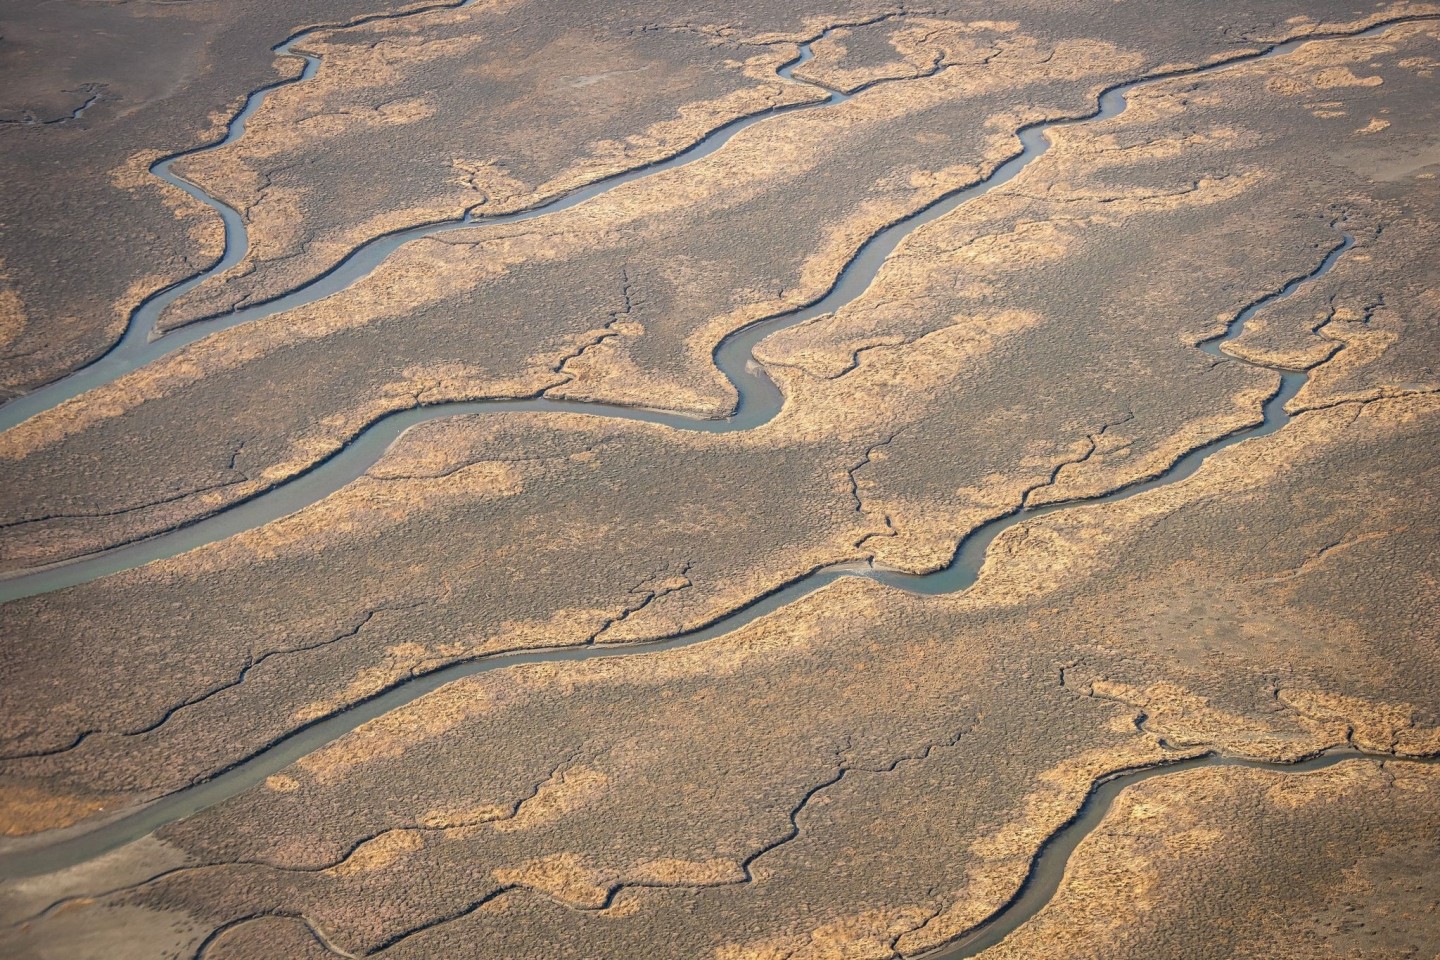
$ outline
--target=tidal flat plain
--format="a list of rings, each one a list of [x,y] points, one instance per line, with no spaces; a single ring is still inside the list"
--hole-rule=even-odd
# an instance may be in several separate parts
[[[389,2],[50,1],[0,10],[0,683],[0,956],[21,958],[874,958],[1431,958],[1440,945],[1440,236],[1440,5],[1423,3],[1059,4]]]

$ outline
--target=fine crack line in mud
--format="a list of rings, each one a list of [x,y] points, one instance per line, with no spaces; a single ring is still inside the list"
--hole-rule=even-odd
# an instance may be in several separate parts
[[[256,170],[262,181],[255,191],[254,196],[240,211],[241,217],[247,222],[253,221],[253,213],[256,207],[260,206],[275,185],[274,179],[293,170],[312,165],[315,160],[309,156],[295,161],[281,165],[271,170]],[[280,262],[301,255],[309,250],[310,240],[302,241],[300,249],[293,253],[272,258],[269,262]],[[253,272],[253,265],[245,275]],[[243,306],[245,302],[243,301],[238,305]]]
[[[159,499],[135,505],[106,511],[71,513],[56,513],[33,517],[28,517],[0,522],[0,530],[6,530],[58,520],[99,519],[118,517],[174,503],[202,494],[248,482],[249,478],[244,476],[234,480],[219,481],[176,493]]]
[[[239,458],[245,448],[248,441],[244,439],[241,439],[232,453],[228,463],[227,469],[231,471],[236,471]],[[247,481],[250,477],[244,471],[240,471]]]
[[[1192,180],[1190,184],[1172,191],[1161,191],[1143,194],[1121,194],[1107,195],[1076,193],[1059,196],[1048,194],[1036,194],[1019,191],[1011,193],[1015,197],[1041,203],[1058,204],[1090,203],[1102,205],[1129,202],[1142,205],[1148,202],[1172,199],[1193,194],[1202,189],[1202,183],[1223,183],[1236,177],[1232,174],[1221,174],[1204,180]]]
[[[31,110],[26,110],[20,119],[10,120],[0,120],[0,127],[44,127],[61,125],[79,120],[94,104],[111,99],[104,94],[107,85],[102,83],[86,83],[75,89],[62,91],[66,93],[80,93],[89,95],[84,101],[69,113],[55,118],[41,119]]]
[[[806,789],[787,813],[788,823],[783,833],[743,857],[738,863],[739,877],[708,882],[616,881],[606,886],[603,898],[594,906],[579,906],[522,883],[503,884],[460,909],[392,935],[365,952],[367,956],[379,954],[412,937],[469,915],[502,894],[522,890],[540,895],[557,904],[578,912],[592,913],[609,909],[622,892],[632,889],[666,889],[695,890],[742,886],[756,882],[755,865],[767,856],[798,840],[803,834],[801,819],[810,805],[824,792],[840,783],[852,774],[884,775],[895,771],[903,764],[924,762],[937,750],[953,748],[976,727],[978,720],[972,718],[971,723],[945,739],[926,745],[916,752],[903,754],[880,766],[866,766],[845,762],[841,757],[849,748],[849,737],[836,752],[836,768],[833,774]]]
[[[420,609],[432,601],[424,600],[406,604],[388,604],[373,608],[360,617],[355,626],[333,636],[313,643],[282,649],[271,650],[257,657],[252,652],[247,652],[244,663],[235,677],[215,685],[202,692],[166,708],[157,720],[147,725],[131,730],[109,730],[101,728],[86,730],[66,745],[53,749],[0,756],[0,763],[56,756],[76,749],[93,736],[135,737],[154,732],[163,726],[179,712],[202,703],[226,691],[238,687],[244,683],[253,669],[273,658],[312,652],[355,637],[380,613]]]
[[[867,512],[860,494],[857,473],[862,469],[872,464],[874,455],[878,451],[888,446],[904,432],[904,428],[892,432],[882,440],[869,447],[860,461],[846,471],[849,483],[849,491],[854,507],[855,512],[863,516]]]
[[[845,577],[861,576],[920,594],[953,593],[976,583],[989,545],[1006,530],[1020,522],[1058,510],[1125,499],[1190,476],[1213,454],[1244,440],[1273,433],[1292,419],[1284,407],[1309,377],[1306,371],[1285,371],[1275,392],[1264,402],[1259,423],[1197,445],[1151,476],[1132,480],[1105,494],[1051,502],[1028,510],[1021,505],[978,526],[962,538],[948,565],[932,574],[910,575],[853,562],[817,567],[801,573],[690,631],[616,650],[594,644],[497,652],[451,665],[388,687],[344,710],[316,720],[275,739],[210,778],[90,832],[0,858],[0,874],[45,872],[88,858],[231,795],[366,721],[455,679],[522,663],[572,661],[644,655],[691,645],[735,630],[784,605]],[[727,349],[749,359],[756,343],[773,332],[769,323],[784,320],[794,323],[833,309],[830,300],[845,292],[858,297],[902,235],[899,228],[913,226],[923,213],[945,213],[981,192],[1007,181],[1043,150],[1045,129],[1113,116],[1125,108],[1124,94],[1141,86],[1178,77],[1209,74],[1266,57],[1277,56],[1317,40],[1375,35],[1399,23],[1438,20],[1440,14],[1393,18],[1354,33],[1308,36],[1195,68],[1171,70],[1112,85],[1100,94],[1099,107],[1078,118],[1036,121],[1020,129],[1023,149],[978,182],[955,190],[894,225],[882,245],[874,234],[851,261],[852,265],[878,250],[878,262],[853,294],[846,288],[848,267],[826,295],[806,307],[759,321],[731,335],[716,352],[717,364],[755,392],[773,391],[768,408],[746,411],[745,390],[736,417],[710,427],[713,431],[751,429],[774,416],[784,399],[772,382],[721,359]],[[1222,356],[1222,345],[1242,334],[1247,320],[1257,311],[1326,273],[1354,240],[1348,233],[1314,270],[1253,301],[1219,333],[1195,344],[1211,356]],[[685,427],[687,421],[646,411],[612,411],[608,414]],[[541,409],[584,409],[585,404],[567,405],[541,401]],[[478,409],[522,409],[517,404],[487,403]],[[704,422],[688,422],[689,429],[705,429]],[[465,404],[448,405],[450,414]],[[403,428],[406,422],[397,417],[392,422]]]
[[[622,303],[619,309],[610,312],[608,322],[590,339],[563,357],[551,367],[551,372],[567,377],[566,381],[546,388],[543,392],[547,394],[574,381],[576,375],[567,368],[569,364],[581,358],[594,348],[622,334],[615,327],[630,317],[636,305],[632,283],[629,274],[628,267],[621,267],[621,289]]]
[[[860,492],[857,474],[862,469],[872,464],[874,454],[891,443],[904,432],[905,428],[891,432],[885,439],[868,448],[863,457],[856,465],[848,469],[849,492],[856,514],[868,520],[869,515]],[[887,510],[883,514],[884,530],[865,534],[856,540],[852,545],[853,549],[860,550],[872,539],[898,536],[890,514]],[[873,560],[873,551],[867,556]]]
[[[1111,428],[1134,420],[1134,413],[1128,410],[1120,419],[1105,423],[1096,431],[1086,435],[1086,450],[1076,458],[1061,461],[1054,466],[1046,479],[1024,490],[1020,499],[1019,510],[1024,511],[1031,509],[1031,499],[1034,494],[1042,490],[1053,488],[1058,483],[1061,473],[1068,467],[1077,466],[1088,462],[1099,449],[1099,439]]]
[[[1343,398],[1307,405],[1295,405],[1292,416],[1323,411],[1351,405],[1362,408],[1378,402],[1417,397],[1440,395],[1440,387],[1405,389],[1385,387],[1372,388],[1365,396]]]
[[[628,592],[630,596],[640,596],[640,603],[625,607],[620,614],[605,621],[599,629],[593,632],[582,643],[586,645],[603,644],[602,636],[613,628],[627,621],[664,597],[695,586],[688,576],[693,564],[687,560],[681,566],[678,572],[660,582],[658,586],[649,586],[656,581],[655,577],[634,586]]]
[[[228,460],[227,472],[240,472],[240,479],[220,481],[187,490],[156,500],[108,511],[85,513],[61,513],[17,519],[0,522],[0,531],[60,519],[98,519],[122,516],[173,503],[208,492],[248,482],[252,479],[245,471],[237,471],[237,461],[247,442],[242,439]]]
[[[561,761],[521,797],[510,804],[508,809],[499,810],[488,816],[480,816],[441,823],[412,822],[383,828],[356,838],[337,857],[326,863],[305,867],[287,866],[263,859],[220,860],[182,865],[163,870],[144,879],[98,892],[63,897],[52,902],[42,909],[10,924],[11,930],[43,919],[72,904],[100,898],[111,898],[139,891],[155,883],[185,874],[221,868],[243,866],[264,868],[287,874],[320,874],[343,866],[364,846],[387,834],[401,832],[437,833],[506,822],[520,816],[526,804],[536,799],[544,788],[578,763],[580,755],[577,750]]]
[[[1115,696],[1108,696],[1095,691],[1095,684],[1107,680],[1104,676],[1093,677],[1081,687],[1070,684],[1067,674],[1080,665],[1080,661],[1059,666],[1058,686],[1065,691],[1084,698],[1114,703],[1128,708],[1132,714],[1132,723],[1137,732],[1152,737],[1161,749],[1182,749],[1168,743],[1165,738],[1158,735],[1147,729],[1146,725],[1150,718],[1148,713],[1142,706]]]
[[[1320,565],[1333,554],[1342,552],[1364,543],[1385,539],[1405,531],[1409,527],[1400,527],[1393,529],[1368,532],[1350,537],[1335,539],[1325,544],[1308,556],[1296,567],[1267,576],[1250,578],[1247,582],[1256,583],[1282,583],[1303,576],[1315,567]]]
[[[779,361],[772,362],[772,366],[782,366],[798,370],[813,378],[833,381],[838,380],[859,368],[862,356],[874,351],[891,350],[914,346],[934,337],[959,329],[968,329],[969,323],[961,322],[927,331],[917,336],[888,335],[863,342],[851,349],[850,357],[842,367],[832,373],[824,373],[811,370],[802,360],[789,362]],[[896,307],[914,307],[913,302],[906,300],[896,300]],[[963,338],[966,342],[980,342],[980,335],[970,335]],[[817,317],[796,326],[810,326],[823,317]],[[900,259],[898,253],[892,260]]]
[[[484,454],[434,473],[382,473],[366,472],[365,479],[379,483],[399,482],[397,483],[432,481],[450,477],[474,468],[496,463],[508,464],[529,463],[544,463],[560,460],[566,460],[575,454],[558,454],[527,456],[498,456],[491,454]],[[587,447],[577,452],[586,453],[594,453],[596,448]]]

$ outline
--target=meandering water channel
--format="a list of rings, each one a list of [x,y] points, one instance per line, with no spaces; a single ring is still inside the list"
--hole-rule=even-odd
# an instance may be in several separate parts
[[[1004,531],[1021,522],[1081,504],[1112,503],[1189,476],[1210,456],[1241,441],[1275,432],[1291,419],[1283,407],[1308,378],[1303,371],[1284,371],[1280,387],[1263,406],[1264,421],[1192,450],[1161,475],[1085,501],[1060,501],[1012,512],[980,526],[963,540],[946,568],[924,576],[881,570],[861,561],[822,568],[719,618],[704,627],[657,641],[616,646],[596,645],[530,649],[462,661],[406,681],[352,707],[294,731],[249,758],[201,782],[168,795],[102,826],[35,837],[35,845],[25,843],[0,857],[0,876],[26,876],[50,871],[84,861],[241,792],[364,723],[381,716],[455,680],[521,664],[575,662],[637,656],[678,649],[725,635],[845,577],[865,577],[901,589],[931,595],[963,591],[976,582],[990,544]],[[1252,304],[1239,314],[1225,332],[1199,347],[1217,354],[1222,344],[1242,334],[1246,321],[1266,305],[1294,293],[1303,284],[1328,272],[1354,240],[1346,234],[1315,270]]]
[[[835,311],[862,295],[898,244],[914,230],[1009,182],[1050,147],[1045,130],[1108,119],[1123,111],[1129,91],[1164,80],[1202,76],[1262,58],[1282,56],[1313,40],[1374,35],[1398,23],[1436,18],[1423,16],[1395,20],[1352,34],[1324,35],[1290,41],[1197,68],[1172,70],[1115,85],[1101,94],[1095,111],[1080,117],[1037,122],[1016,132],[1022,148],[984,179],[952,192],[872,235],[857,251],[828,292],[806,306],[756,321],[726,336],[714,351],[715,364],[737,391],[737,408],[728,419],[700,419],[683,414],[606,404],[545,398],[462,401],[415,407],[380,417],[334,454],[293,477],[207,517],[144,539],[67,561],[0,577],[0,603],[76,585],[200,547],[287,516],[336,492],[365,473],[407,429],[433,420],[471,414],[555,412],[656,423],[681,431],[716,433],[750,430],[769,422],[783,406],[784,396],[752,352],[761,341],[779,331]],[[578,203],[600,191],[714,151],[740,129],[773,115],[769,113],[740,120],[665,163],[625,173],[546,206],[507,219],[529,219]],[[779,71],[785,76],[812,57],[811,46],[819,37],[803,45],[799,55]],[[286,296],[308,303],[330,293],[313,290],[313,284]],[[1178,479],[1199,466],[1192,456],[1176,464],[1169,476]],[[407,231],[407,237],[466,226],[459,222]],[[229,327],[256,317],[240,312],[212,322]],[[932,581],[912,578],[886,581],[928,591]],[[189,326],[156,342],[171,350],[170,337],[200,337]],[[127,372],[147,361],[131,356],[115,359]],[[345,263],[365,261],[367,244]],[[847,95],[832,92],[825,104],[841,103]],[[69,377],[53,385],[62,393],[71,390]],[[28,398],[23,397],[0,409],[1,415]],[[936,585],[933,592],[955,589]],[[72,376],[86,375],[90,367]]]
[[[260,88],[251,94],[228,126],[223,140],[168,157],[153,164],[149,172],[214,210],[223,220],[225,245],[221,259],[207,269],[151,295],[132,313],[123,336],[101,358],[47,385],[0,405],[0,432],[86,392],[103,385],[216,332],[313,303],[348,288],[371,273],[396,250],[412,240],[476,226],[500,225],[536,219],[572,208],[624,184],[689,164],[716,152],[743,130],[780,115],[844,103],[851,96],[793,76],[795,70],[813,59],[813,45],[837,29],[878,21],[881,17],[831,27],[799,45],[799,54],[776,71],[783,80],[824,93],[824,99],[771,108],[725,123],[689,147],[665,159],[604,177],[545,204],[509,214],[479,215],[469,211],[459,218],[413,225],[369,239],[324,273],[283,295],[161,333],[158,324],[163,314],[181,297],[240,263],[249,249],[247,228],[239,212],[173,171],[174,164],[190,156],[223,148],[243,137],[248,121],[273,91],[312,78],[320,66],[320,58],[297,49],[307,38],[335,27],[315,27],[295,35],[273,48],[276,54],[304,58],[304,68],[297,77]],[[477,0],[459,3],[406,12],[399,17],[469,6]],[[397,17],[376,16],[348,26]]]
[[[11,579],[1,600],[56,589],[187,550],[288,514],[340,488],[363,473],[406,428],[434,418],[472,413],[555,411],[647,421],[679,429],[718,432],[753,429],[775,416],[784,397],[753,356],[754,346],[775,331],[834,310],[863,293],[888,255],[909,232],[1008,181],[1048,148],[1046,129],[1113,117],[1125,108],[1125,95],[1140,86],[1172,78],[1199,76],[1258,59],[1283,55],[1312,40],[1376,34],[1397,23],[1437,18],[1401,17],[1362,31],[1293,40],[1198,68],[1170,71],[1119,84],[1101,93],[1097,109],[1083,117],[1037,123],[1017,131],[1022,149],[984,180],[954,192],[869,238],[826,295],[804,308],[768,318],[728,336],[715,351],[716,362],[741,397],[735,415],[726,420],[697,420],[674,414],[539,398],[447,404],[409,410],[379,419],[339,453],[302,476],[237,507],[184,528],[90,558]],[[1125,486],[1100,497],[1021,508],[984,524],[962,540],[947,568],[924,577],[879,570],[861,562],[825,567],[694,630],[651,643],[524,650],[458,663],[405,682],[351,708],[294,731],[231,768],[103,824],[30,838],[0,857],[0,877],[32,876],[80,863],[245,790],[338,737],[453,680],[523,663],[570,662],[646,655],[681,648],[726,634],[844,577],[864,577],[919,594],[953,593],[975,583],[990,543],[1013,525],[1058,510],[1119,501],[1192,475],[1209,456],[1237,443],[1277,431],[1290,420],[1285,407],[1309,378],[1307,372],[1251,364],[1279,375],[1278,387],[1262,407],[1260,422],[1190,451],[1160,475]],[[1337,753],[1295,765],[1272,765],[1210,757],[1118,774],[1097,784],[1076,817],[1044,845],[1017,897],[962,942],[933,955],[938,960],[971,956],[1031,917],[1053,894],[1070,851],[1098,822],[1121,789],[1138,780],[1206,764],[1233,764],[1302,771],[1347,758]],[[1255,313],[1329,271],[1354,242],[1344,233],[1315,269],[1243,309],[1221,334],[1196,346],[1215,357],[1227,356],[1221,346],[1239,336]],[[808,47],[785,69],[792,70],[808,57]]]
[[[311,79],[320,68],[320,58],[296,47],[320,33],[470,6],[477,0],[461,0],[457,3],[441,3],[392,14],[375,14],[342,24],[319,25],[296,32],[271,49],[275,55],[302,59],[302,71],[294,77],[264,85],[249,94],[241,108],[229,122],[223,137],[215,142],[164,157],[151,165],[148,172],[208,207],[223,220],[224,246],[221,258],[208,268],[148,296],[131,314],[121,338],[100,357],[77,370],[0,405],[0,431],[6,430],[67,400],[108,382],[216,331],[284,309],[276,300],[274,307],[260,306],[185,326],[162,336],[158,326],[159,317],[177,300],[200,285],[224,273],[242,261],[249,248],[247,229],[240,212],[173,171],[174,164],[187,158],[223,148],[242,138],[249,120],[274,91]],[[332,293],[317,286],[318,280],[301,289],[314,289],[315,296],[291,302],[309,302]],[[383,236],[369,243],[385,241]]]

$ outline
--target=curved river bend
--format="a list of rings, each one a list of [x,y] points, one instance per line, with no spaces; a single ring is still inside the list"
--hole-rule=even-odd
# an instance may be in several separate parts
[[[1349,760],[1368,760],[1373,762],[1436,765],[1440,758],[1422,757],[1398,757],[1385,754],[1373,754],[1350,749],[1338,749],[1292,763],[1254,761],[1213,754],[1118,772],[1095,782],[1077,813],[1046,839],[1033,858],[1023,883],[1014,896],[974,929],[953,943],[918,956],[917,960],[967,960],[996,945],[1041,912],[1056,895],[1072,854],[1083,840],[1102,824],[1119,795],[1128,787],[1147,780],[1206,767],[1228,767],[1296,774],[1318,771]]]
[[[1291,41],[1191,70],[1175,70],[1120,84],[1103,92],[1097,109],[1085,117],[1033,124],[1018,132],[1023,149],[985,180],[949,194],[918,213],[870,237],[827,294],[805,308],[762,320],[727,337],[716,350],[716,363],[735,386],[741,399],[734,417],[724,421],[695,420],[678,415],[593,404],[535,399],[457,403],[405,411],[380,419],[335,456],[299,478],[207,520],[105,554],[12,579],[5,584],[5,599],[56,589],[187,550],[282,516],[331,492],[363,473],[405,428],[439,417],[481,412],[560,411],[660,423],[678,429],[718,432],[752,429],[773,418],[784,398],[751,354],[757,343],[777,330],[836,309],[864,292],[886,257],[911,230],[1008,181],[1048,148],[1045,129],[1116,116],[1124,109],[1126,92],[1161,80],[1207,74],[1247,61],[1282,55],[1313,39],[1372,35],[1398,23],[1437,17],[1399,18],[1353,34],[1326,35]],[[1291,419],[1283,407],[1308,380],[1308,373],[1249,364],[1281,374],[1279,388],[1263,406],[1261,422],[1189,452],[1160,475],[1095,498],[1022,508],[980,526],[962,541],[947,568],[924,577],[883,571],[858,562],[819,569],[699,629],[654,642],[613,648],[594,646],[527,650],[458,663],[399,684],[369,700],[293,732],[232,767],[99,826],[34,838],[0,857],[0,877],[31,876],[78,864],[237,794],[360,725],[456,679],[524,663],[581,661],[645,655],[687,646],[726,634],[843,577],[865,577],[918,594],[961,592],[976,581],[988,547],[1002,532],[1022,521],[1078,505],[1115,502],[1192,475],[1212,454],[1242,441],[1277,431]],[[950,960],[973,955],[1034,914],[1052,894],[1046,858],[1064,860],[1124,786],[1141,779],[1204,764],[1268,765],[1210,757],[1120,774],[1099,782],[1074,820],[1048,841],[1032,866],[1031,876],[1014,900],[965,940],[933,955]],[[1354,241],[1345,234],[1314,270],[1242,310],[1222,334],[1196,346],[1216,357],[1258,311],[1328,272]],[[1297,765],[1274,765],[1274,769],[1305,770],[1346,758],[1329,755]],[[1027,910],[1012,927],[1004,924]]]
[[[239,212],[171,170],[174,162],[224,147],[243,137],[248,121],[272,91],[312,78],[320,66],[320,58],[295,49],[295,45],[330,27],[309,28],[273,48],[277,54],[304,58],[304,69],[296,78],[262,87],[250,95],[220,141],[157,161],[149,172],[214,210],[223,220],[226,245],[221,259],[209,268],[149,296],[132,314],[122,338],[96,361],[42,387],[0,405],[0,432],[86,392],[105,384],[218,331],[311,304],[346,289],[367,276],[402,245],[413,240],[474,226],[508,224],[536,219],[574,207],[627,183],[691,163],[716,152],[747,127],[783,114],[839,104],[852,97],[794,77],[793,71],[813,58],[812,46],[834,30],[878,21],[841,23],[800,44],[799,55],[776,71],[782,79],[825,93],[825,99],[772,108],[730,121],[670,158],[607,176],[545,204],[509,214],[489,216],[468,213],[457,219],[419,224],[377,236],[355,248],[344,259],[314,279],[278,297],[189,324],[161,335],[157,324],[166,310],[189,291],[219,276],[243,260],[249,248],[247,230]],[[458,4],[444,4],[390,16],[375,16],[351,23],[347,27],[441,10],[465,8],[477,0],[465,0]]]

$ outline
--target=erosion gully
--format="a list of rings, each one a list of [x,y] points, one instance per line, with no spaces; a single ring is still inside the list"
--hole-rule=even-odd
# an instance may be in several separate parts
[[[1009,527],[1057,510],[1117,502],[1192,475],[1205,460],[1227,447],[1280,430],[1291,419],[1284,407],[1307,382],[1308,372],[1247,362],[1222,351],[1256,313],[1327,273],[1355,241],[1344,233],[1315,269],[1249,305],[1218,335],[1196,345],[1207,354],[1278,373],[1279,385],[1262,407],[1261,422],[1191,450],[1163,472],[1096,497],[1021,508],[982,525],[964,538],[946,568],[928,575],[909,575],[855,562],[820,568],[693,631],[649,643],[522,650],[461,662],[403,682],[362,703],[296,730],[216,775],[97,826],[60,831],[16,842],[0,859],[0,877],[29,877],[77,865],[235,795],[344,734],[457,679],[528,663],[576,662],[648,655],[692,645],[730,633],[843,577],[863,577],[918,594],[963,592],[977,580],[988,546]],[[451,403],[413,409],[380,418],[335,455],[302,476],[214,517],[99,555],[17,576],[4,583],[0,601],[58,589],[200,546],[284,516],[333,492],[362,474],[404,430],[429,420],[462,414],[553,411],[652,422],[676,429],[717,433],[754,429],[776,416],[784,397],[752,353],[759,341],[784,328],[835,310],[867,289],[890,252],[912,231],[1009,181],[1048,149],[1047,129],[1116,117],[1124,109],[1128,92],[1163,80],[1206,75],[1247,62],[1284,55],[1311,41],[1375,35],[1397,24],[1438,18],[1424,15],[1394,18],[1361,31],[1312,35],[1195,68],[1160,72],[1103,90],[1096,108],[1085,116],[1033,123],[1016,132],[1022,148],[983,180],[953,192],[867,239],[825,295],[803,308],[766,318],[729,335],[715,350],[715,363],[736,388],[739,399],[734,415],[724,420],[700,420],[665,412],[537,398]],[[361,277],[407,239],[481,222],[470,218],[403,231],[368,242],[327,275],[273,302],[183,328],[160,341],[149,339],[155,318],[177,296],[243,257],[244,229],[236,213],[177,177],[172,182],[218,209],[226,219],[227,255],[211,270],[157,295],[138,310],[125,339],[101,361],[3,408],[1,429],[213,331],[327,296]],[[1205,766],[1239,766],[1301,774],[1357,757],[1390,762],[1436,762],[1347,751],[1328,752],[1296,763],[1269,763],[1210,755],[1115,773],[1096,782],[1076,814],[1041,846],[1020,889],[1010,901],[958,942],[926,955],[927,960],[955,960],[976,955],[1034,916],[1054,895],[1071,852],[1101,821],[1120,792],[1139,781]],[[483,222],[530,219],[582,202],[607,188],[710,154],[740,130],[779,111],[739,119],[669,161],[618,175],[543,207]],[[271,86],[252,95],[222,142],[232,142]],[[789,80],[794,69],[811,58],[811,40],[779,74]],[[782,109],[808,109],[849,99],[831,91],[826,101]],[[312,31],[306,31],[275,48],[284,54]],[[176,157],[157,165],[157,173],[166,178]],[[306,60],[306,76],[314,73],[316,58]]]

